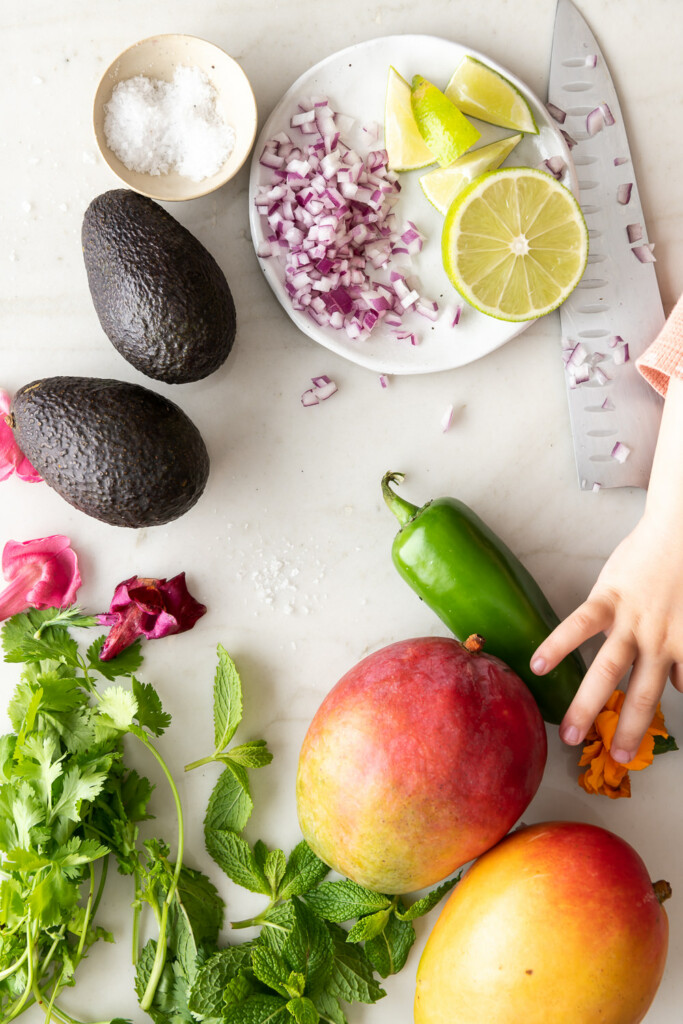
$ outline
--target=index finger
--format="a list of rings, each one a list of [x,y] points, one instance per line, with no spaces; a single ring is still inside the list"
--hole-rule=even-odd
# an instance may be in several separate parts
[[[539,646],[532,657],[530,667],[535,674],[542,675],[556,667],[560,661],[584,642],[609,627],[613,618],[613,610],[607,601],[589,597],[554,629]]]

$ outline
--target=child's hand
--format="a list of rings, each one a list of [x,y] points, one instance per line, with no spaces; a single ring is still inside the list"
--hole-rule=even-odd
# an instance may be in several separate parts
[[[671,378],[650,483],[645,514],[634,530],[615,550],[606,563],[587,600],[557,626],[536,651],[531,662],[532,670],[541,675],[555,667],[568,653],[601,631],[607,636],[560,725],[560,735],[567,744],[579,744],[611,694],[632,668],[628,689],[611,749],[612,758],[625,764],[633,758],[650,723],[668,679],[683,693],[683,380]]]

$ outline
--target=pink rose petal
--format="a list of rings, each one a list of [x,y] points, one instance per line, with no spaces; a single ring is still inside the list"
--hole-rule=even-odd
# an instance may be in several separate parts
[[[81,582],[76,553],[70,548],[70,539],[60,534],[24,542],[8,541],[4,548],[2,558],[2,572],[9,585],[0,594],[0,619],[4,619],[32,607],[39,609],[54,607],[63,607],[73,603]]]
[[[7,420],[10,412],[11,404],[10,396],[4,389],[0,389],[0,481],[7,479],[14,471],[22,479],[27,482],[41,482],[42,479],[29,461],[20,450],[16,444],[12,430]]]

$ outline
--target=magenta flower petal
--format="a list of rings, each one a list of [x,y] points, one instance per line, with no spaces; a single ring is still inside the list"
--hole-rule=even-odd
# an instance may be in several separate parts
[[[10,412],[11,400],[9,394],[4,390],[0,388],[0,482],[16,472],[19,477],[27,482],[41,482],[42,479],[29,461],[20,450],[16,444],[12,430],[7,420]]]
[[[132,577],[117,586],[108,612],[98,616],[98,622],[111,628],[100,654],[101,660],[110,660],[133,642],[139,636],[153,639],[189,630],[206,611],[206,607],[195,600],[188,591],[184,571],[170,580]]]
[[[31,607],[41,609],[52,607],[63,607],[73,603],[81,582],[76,553],[71,549],[69,537],[54,535],[48,537],[22,542],[8,541],[3,549],[2,562],[2,572],[9,585],[0,593],[0,620]]]

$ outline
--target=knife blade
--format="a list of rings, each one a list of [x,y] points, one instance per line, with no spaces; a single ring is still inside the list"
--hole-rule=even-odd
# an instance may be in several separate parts
[[[623,117],[610,72],[592,31],[571,0],[558,0],[552,46],[548,94],[549,109],[568,136],[579,187],[579,199],[589,231],[589,261],[581,282],[560,307],[563,355],[573,441],[580,487],[595,491],[603,487],[647,487],[661,417],[662,401],[636,370],[635,360],[655,338],[665,319],[649,244]]]

